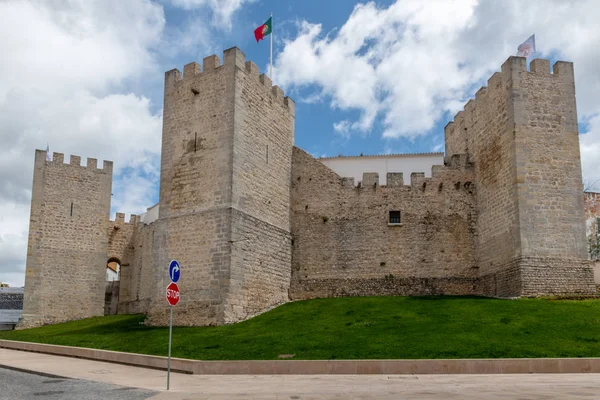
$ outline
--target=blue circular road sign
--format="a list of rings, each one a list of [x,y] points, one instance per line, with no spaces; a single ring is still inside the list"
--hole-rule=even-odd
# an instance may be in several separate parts
[[[169,265],[169,276],[171,280],[171,281],[177,283],[180,278],[180,267],[179,263],[175,260],[172,260]]]

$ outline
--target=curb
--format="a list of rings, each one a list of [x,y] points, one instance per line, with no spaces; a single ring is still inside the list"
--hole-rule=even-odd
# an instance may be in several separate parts
[[[53,379],[74,380],[75,378],[65,376],[61,375],[57,375],[43,372],[31,370],[24,368],[17,367],[6,365],[0,363],[0,369],[4,369],[9,370],[31,374],[40,376]]]
[[[6,340],[0,340],[0,348],[47,354],[61,356],[85,359],[97,361],[108,362],[160,370],[167,370],[167,357],[130,353],[66,346]],[[191,365],[194,360],[171,358],[171,372],[192,374],[192,370]]]
[[[171,358],[171,371],[181,373],[211,375],[215,374],[274,375],[288,374],[292,375],[319,374],[374,374],[397,375],[430,374],[520,374],[543,373],[600,373],[600,358],[531,358],[509,359],[438,359],[392,360],[246,360],[224,361],[206,361],[176,358]],[[4,340],[0,340],[0,348],[79,358],[163,370],[167,370],[167,357],[64,346]]]

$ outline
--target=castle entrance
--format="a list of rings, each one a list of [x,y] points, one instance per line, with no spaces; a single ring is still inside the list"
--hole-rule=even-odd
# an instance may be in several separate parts
[[[112,257],[107,260],[106,269],[105,296],[104,315],[117,315],[117,307],[119,296],[120,281],[121,263],[119,259],[114,257]]]

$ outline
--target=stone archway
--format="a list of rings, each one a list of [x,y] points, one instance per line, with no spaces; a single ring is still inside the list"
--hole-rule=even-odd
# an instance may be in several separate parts
[[[104,315],[116,315],[119,296],[120,283],[121,261],[115,257],[111,257],[107,260],[106,267],[105,296]]]

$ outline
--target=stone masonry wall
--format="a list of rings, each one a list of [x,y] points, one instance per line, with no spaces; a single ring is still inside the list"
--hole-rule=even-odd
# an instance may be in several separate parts
[[[122,276],[119,313],[135,314],[148,312],[154,288],[153,279],[154,270],[153,257],[153,251],[155,224],[146,225],[138,223],[136,228],[136,232],[134,244],[134,257],[131,265],[125,269],[129,271],[127,283]]]
[[[234,60],[227,59],[225,65],[220,66],[218,57],[212,56],[203,59],[203,72],[196,62],[185,65],[183,78],[178,70],[168,71],[165,75],[165,84],[161,164],[161,174],[159,218],[166,218],[228,205],[231,201],[231,185],[233,140],[234,76]]]
[[[293,102],[289,99],[263,75],[259,77],[256,65],[246,61],[243,53],[236,47],[225,51],[223,66],[216,55],[204,58],[202,70],[197,63],[185,65],[183,78],[177,70],[166,73],[160,204],[160,218],[155,223],[153,255],[155,294],[150,302],[149,324],[163,325],[167,322],[168,308],[163,295],[168,279],[166,268],[170,259],[177,259],[182,265],[181,300],[175,311],[175,322],[180,325],[212,325],[244,319],[268,308],[286,301],[290,278],[289,189],[290,185],[294,114]],[[246,238],[243,244],[235,243],[233,236]]]
[[[231,323],[243,320],[289,301],[289,291],[291,275],[291,234],[233,208],[232,213],[231,257],[231,277],[227,300],[225,304],[225,323]]]
[[[182,294],[180,304],[174,311],[174,320],[181,325],[201,325],[220,324],[224,320],[223,303],[229,282],[229,236],[232,177],[234,97],[236,58],[235,52],[225,51],[223,66],[216,55],[204,58],[202,68],[196,63],[186,64],[183,77],[177,69],[165,73],[165,87],[161,165],[161,178],[159,220],[155,221],[153,251],[152,294],[147,324],[167,325],[169,308],[164,298],[164,292],[168,282],[168,263],[175,258],[182,264],[182,275],[180,289]]]
[[[572,63],[557,62],[551,75],[548,60],[533,60],[528,73],[525,57],[510,57],[503,65],[500,73],[495,73],[488,82],[488,86],[480,89],[475,96],[445,129],[447,155],[466,150],[474,162],[477,189],[478,219],[477,255],[485,294],[503,296],[562,294],[588,294],[593,292],[593,272],[585,260],[582,187]]]
[[[278,86],[273,86],[269,78],[265,74],[259,75],[258,67],[251,61],[245,62],[243,53],[237,49],[239,58],[235,76],[236,83],[235,104],[235,125],[233,163],[233,207],[244,213],[254,216],[274,226],[289,232],[289,212],[292,159],[292,149],[294,141],[294,104],[292,100],[284,96],[283,92]]]
[[[168,264],[174,258],[181,264],[181,277],[178,283],[181,294],[179,304],[173,310],[174,325],[188,326],[209,325],[219,325],[224,323],[223,304],[229,283],[230,237],[229,229],[231,216],[231,209],[216,209],[197,213],[184,215],[154,222],[153,262],[152,284],[149,289],[150,293],[150,303],[147,324],[164,326],[169,324],[169,307],[165,297],[165,290],[170,281],[168,274]]]
[[[527,72],[524,63],[513,62],[513,76],[518,65],[520,81],[513,77],[514,103],[516,132],[517,182],[522,251],[523,256],[542,257],[570,257],[587,259],[587,252],[584,219],[583,190],[573,68],[573,63],[557,62],[554,66],[554,74],[550,73],[549,60],[537,59],[531,62],[531,72]]]
[[[393,174],[388,174],[388,182],[399,182],[397,186],[379,186],[377,174],[364,174],[362,187],[354,187],[353,179],[341,178],[328,168],[300,149],[294,148],[292,184],[292,232],[293,238],[291,299],[340,296],[376,295],[474,294],[478,289],[477,282],[478,271],[474,254],[474,237],[476,233],[475,193],[476,187],[473,181],[473,171],[465,157],[456,156],[450,159],[447,166],[434,166],[431,179],[419,174],[411,174],[411,186],[401,184],[403,180]],[[401,225],[388,225],[389,211],[401,211]]]
[[[137,225],[137,216],[132,215],[129,222],[125,222],[125,215],[122,213],[116,213],[115,221],[109,221],[108,234],[108,241],[107,262],[111,259],[117,261],[121,267],[121,277],[123,274],[123,267],[129,267],[132,261],[134,251],[135,229]]]
[[[244,54],[239,49],[231,49],[236,55],[233,159],[231,272],[228,295],[225,307],[225,322],[239,321],[266,309],[287,301],[291,270],[290,210],[290,189],[294,132],[294,104],[279,87],[273,86],[269,78],[263,74],[259,76],[259,69],[253,62],[245,60]]]
[[[98,169],[96,160],[88,158],[86,167],[80,166],[80,156],[71,156],[69,164],[65,164],[63,154],[53,153],[53,161],[46,161],[46,152],[37,149],[35,160],[24,300],[23,320],[20,324],[20,328],[103,315],[108,226],[112,180],[112,162],[105,161],[102,169]]]
[[[568,62],[555,62],[551,75],[549,60],[537,59],[530,64],[530,72],[526,72],[525,64],[513,62],[513,76],[517,65],[519,81],[513,77],[517,166],[517,192],[519,203],[520,230],[523,261],[521,265],[523,280],[523,296],[553,294],[592,294],[596,293],[593,271],[588,260],[584,216],[583,191],[573,65]]]
[[[120,276],[118,314],[127,314],[147,313],[150,299],[150,289],[152,285],[152,249],[154,225],[146,225],[140,222],[138,216],[132,214],[128,223],[124,221],[124,214],[117,212],[115,221],[110,221],[108,235],[109,239],[107,259],[117,259],[121,265]]]
[[[520,241],[518,211],[515,182],[516,159],[514,153],[514,139],[512,133],[512,113],[509,98],[509,78],[501,73],[495,73],[488,81],[488,86],[479,90],[476,94],[476,99],[468,102],[465,107],[445,128],[446,144],[446,156],[467,152],[474,164],[474,179],[477,183],[478,216],[477,257],[480,275],[484,275],[496,272],[519,255]]]

